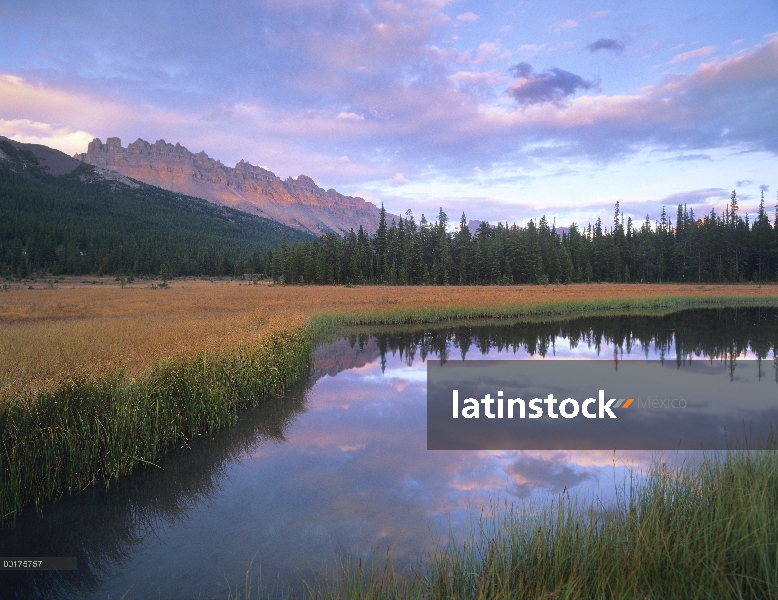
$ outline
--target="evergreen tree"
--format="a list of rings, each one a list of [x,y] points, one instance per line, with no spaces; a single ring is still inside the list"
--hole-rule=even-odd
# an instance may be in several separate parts
[[[376,263],[376,275],[379,282],[385,282],[387,277],[388,270],[386,264],[388,245],[387,235],[388,235],[386,219],[386,211],[382,202],[380,211],[379,224],[374,240]]]

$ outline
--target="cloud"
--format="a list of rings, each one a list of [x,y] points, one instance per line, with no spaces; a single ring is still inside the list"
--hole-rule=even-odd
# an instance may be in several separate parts
[[[552,29],[556,32],[567,31],[576,28],[578,25],[578,21],[571,19],[566,20],[557,22],[553,25]]]
[[[632,155],[643,147],[688,151],[738,147],[742,150],[778,152],[778,40],[773,40],[747,53],[701,65],[690,75],[666,77],[661,83],[640,89],[631,94],[605,95],[584,95],[564,103],[525,103],[523,110],[511,110],[506,107],[483,107],[483,118],[497,127],[523,134],[525,140],[546,141],[545,146],[530,147],[533,154],[544,152],[547,158],[584,155],[612,160]],[[516,75],[528,74],[528,68],[517,66]]]
[[[577,486],[584,482],[596,478],[591,472],[581,470],[569,462],[565,454],[561,452],[559,456],[547,458],[524,454],[505,470],[515,479],[517,486],[517,494],[521,497],[529,497],[535,489],[540,489],[555,494]]]
[[[617,53],[622,52],[625,48],[624,44],[612,38],[600,38],[597,40],[587,45],[586,48],[592,53],[602,50],[606,50]]]
[[[612,11],[608,10],[602,10],[591,13],[590,12],[589,19],[596,20],[601,19],[610,15]]]
[[[701,59],[709,56],[716,51],[716,46],[706,46],[701,48],[676,55],[666,64],[672,65],[677,63],[695,59]]]
[[[409,182],[403,175],[402,173],[396,173],[394,177],[391,180],[391,185],[396,187],[399,186],[407,185]]]
[[[22,126],[22,122],[39,123],[33,127],[39,128],[40,124],[67,123],[70,130],[92,131],[99,129],[104,122],[120,112],[121,104],[100,100],[91,95],[74,92],[52,85],[37,84],[15,75],[0,73],[0,117],[15,122]],[[50,124],[45,127],[55,127]]]
[[[474,13],[470,11],[461,14],[456,17],[456,21],[460,23],[472,23],[478,21],[479,16]]]
[[[10,120],[0,119],[0,135],[16,141],[24,143],[39,144],[54,148],[71,155],[77,152],[82,152],[95,136],[91,133],[81,130],[73,131],[67,127],[57,128],[47,123],[36,122],[25,119],[18,119]]]
[[[492,70],[487,72],[473,71],[460,71],[453,74],[451,78],[458,83],[476,86],[491,87],[499,84],[503,84],[509,79],[501,72]]]
[[[498,40],[497,42],[484,42],[479,44],[476,56],[479,59],[485,61],[506,58],[510,53],[503,50]]]
[[[177,0],[141,10],[136,4],[119,5],[107,13],[95,0],[86,0],[73,9],[60,6],[33,6],[11,24],[29,50],[27,64],[46,65],[37,74],[92,93],[109,92],[135,101],[164,104],[189,109],[204,102],[240,103],[249,99],[277,102],[294,108],[336,105],[348,91],[368,85],[384,85],[410,61],[422,58],[436,31],[452,19],[442,12],[445,3],[433,1],[403,2],[379,1],[368,5],[345,0],[235,3],[228,11],[218,4],[203,5],[193,12],[188,4]]]
[[[692,73],[669,75],[639,89],[622,88],[620,93],[598,94],[593,77],[556,69],[536,71],[523,61],[538,63],[523,53],[507,64],[505,50],[496,40],[462,51],[449,42],[456,19],[441,12],[451,6],[439,1],[357,3],[345,0],[269,2],[237,4],[233,12],[205,4],[194,18],[188,5],[168,3],[152,18],[129,2],[115,8],[108,22],[105,10],[69,10],[63,5],[30,9],[27,23],[14,21],[29,48],[25,64],[8,59],[0,78],[0,119],[46,124],[64,136],[86,131],[92,136],[173,140],[232,164],[243,158],[267,166],[282,177],[305,172],[322,185],[355,194],[358,189],[391,194],[390,181],[400,172],[406,181],[470,181],[489,186],[501,173],[516,178],[559,161],[585,172],[591,159],[598,165],[635,156],[646,149],[659,149],[687,160],[717,148],[778,153],[778,40],[766,37],[763,45],[692,67]],[[522,46],[520,52],[554,52],[561,45]],[[464,193],[475,198],[484,193],[472,188]],[[510,77],[503,66],[517,63]]]
[[[580,90],[590,90],[598,84],[593,81],[587,81],[575,74],[557,68],[553,68],[543,73],[534,73],[532,66],[525,62],[522,62],[508,69],[517,79],[507,93],[516,100],[519,104],[524,106],[532,104],[550,102],[558,104],[565,98]]]
[[[763,184],[759,186],[759,187],[762,192],[766,192],[769,191],[770,186],[765,184]]]
[[[679,205],[685,205],[692,207],[703,208],[729,199],[730,192],[723,188],[709,188],[705,189],[689,190],[672,194],[656,200],[648,201],[656,206],[659,205],[667,207],[676,207]]]
[[[736,182],[737,187],[745,187],[751,185],[753,182],[750,180],[740,180]]]
[[[694,154],[683,154],[672,157],[664,160],[674,162],[703,161],[711,161],[713,160],[709,154],[701,153]]]
[[[360,121],[364,121],[364,116],[353,112],[340,112],[336,118],[342,120]]]
[[[521,54],[535,56],[542,53],[548,52],[550,49],[549,44],[546,43],[542,44],[523,44],[518,47],[518,52]]]

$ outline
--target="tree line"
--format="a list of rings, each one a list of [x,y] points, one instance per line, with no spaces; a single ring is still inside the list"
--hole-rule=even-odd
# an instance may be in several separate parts
[[[417,224],[411,211],[388,224],[383,206],[377,232],[370,237],[362,227],[342,237],[329,233],[316,240],[282,241],[281,247],[269,253],[270,272],[275,282],[301,284],[390,284],[410,285],[537,284],[583,282],[713,282],[778,281],[778,204],[772,223],[765,209],[763,191],[758,213],[752,223],[748,214],[742,218],[738,206],[737,192],[733,190],[728,204],[721,215],[714,210],[700,218],[683,205],[678,205],[675,220],[663,210],[660,218],[653,223],[647,215],[644,222],[635,223],[623,214],[617,201],[612,224],[607,227],[600,218],[583,228],[574,223],[565,230],[558,230],[543,217],[536,223],[531,219],[524,227],[499,223],[494,227],[483,221],[475,232],[470,232],[464,212],[458,226],[450,230],[447,214],[441,209],[435,221],[430,222],[423,215]]]

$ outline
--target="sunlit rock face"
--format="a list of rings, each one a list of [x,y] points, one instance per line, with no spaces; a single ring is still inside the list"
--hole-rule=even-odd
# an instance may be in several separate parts
[[[331,231],[345,235],[352,227],[356,232],[361,224],[368,233],[374,233],[379,224],[379,208],[361,198],[345,196],[332,189],[326,191],[316,185],[312,179],[304,175],[283,180],[264,168],[240,161],[233,169],[209,157],[205,152],[193,153],[178,143],[174,145],[161,140],[152,144],[140,139],[123,148],[119,137],[107,138],[104,144],[97,137],[89,144],[87,152],[75,156],[83,162],[115,171],[125,176],[172,191],[205,199],[212,202],[275,220],[292,227],[319,235]]]

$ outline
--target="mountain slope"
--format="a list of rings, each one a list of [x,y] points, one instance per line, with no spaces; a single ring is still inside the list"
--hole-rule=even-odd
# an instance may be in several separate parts
[[[57,274],[157,274],[163,262],[173,275],[191,275],[242,274],[246,272],[268,272],[267,251],[279,247],[285,234],[288,240],[312,240],[313,236],[273,221],[131,180],[121,175],[82,163],[50,148],[17,143],[0,136],[0,274],[23,276],[33,271]]]
[[[325,191],[306,175],[282,180],[266,169],[241,161],[233,169],[201,152],[194,154],[179,144],[168,144],[162,139],[153,144],[140,139],[122,148],[120,138],[108,138],[104,145],[98,138],[89,143],[87,152],[74,157],[86,163],[118,172],[125,176],[169,190],[205,199],[212,202],[275,220],[297,229],[319,235],[332,231],[344,235],[352,228],[356,231],[361,224],[369,233],[374,233],[379,224],[379,208],[361,198],[345,196],[332,189]]]

